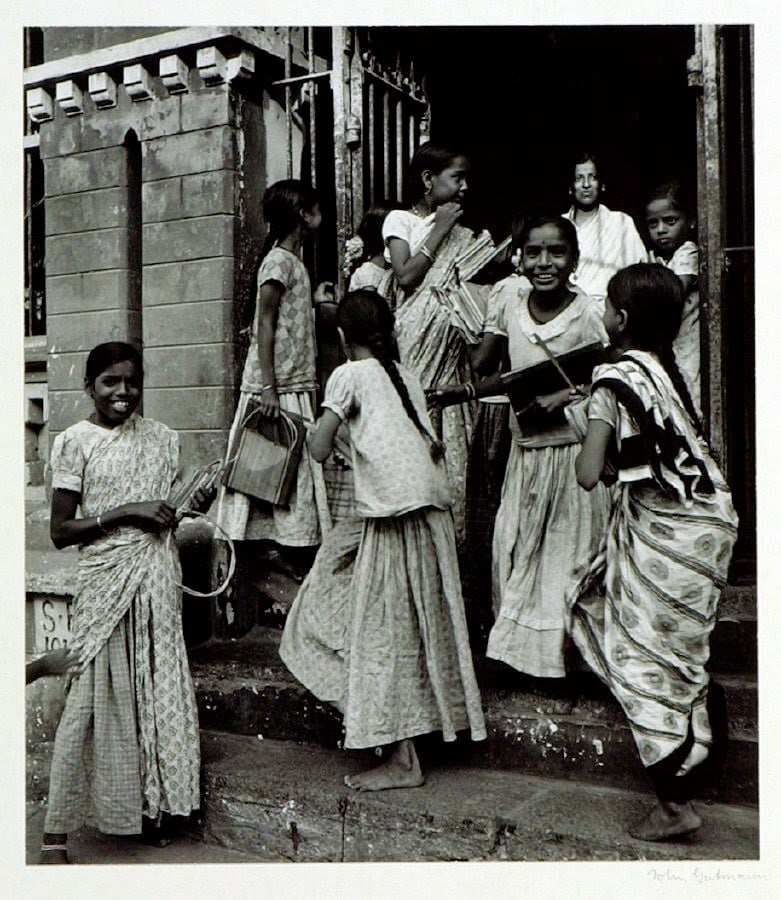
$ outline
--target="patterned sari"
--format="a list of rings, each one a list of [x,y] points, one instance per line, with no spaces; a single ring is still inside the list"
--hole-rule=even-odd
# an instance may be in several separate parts
[[[199,807],[199,738],[196,704],[181,627],[180,568],[176,546],[168,533],[153,534],[132,526],[122,526],[80,548],[78,583],[72,623],[73,643],[84,665],[71,685],[55,741],[46,831],[65,834],[83,825],[88,809],[87,768],[92,770],[97,828],[109,834],[140,833],[142,814],[155,818],[162,812],[185,816]],[[124,504],[168,496],[176,474],[179,442],[174,432],[155,421],[136,417],[109,431],[82,421],[56,438],[52,453],[53,487],[79,491],[82,514],[87,518]]]
[[[736,537],[737,521],[728,488],[689,418],[666,372],[652,354],[631,350],[618,363],[595,368],[588,417],[606,421],[615,428],[614,460],[620,489],[603,544],[572,593],[572,637],[589,665],[609,686],[626,713],[640,756],[652,777],[667,765],[668,775],[681,774],[681,767],[696,744],[709,750],[714,739],[707,705],[709,641]]]
[[[469,380],[471,376],[464,335],[452,324],[453,314],[446,297],[447,291],[456,287],[458,278],[466,280],[478,269],[460,269],[460,275],[454,264],[475,245],[484,242],[468,228],[456,225],[439,247],[433,263],[414,292],[408,295],[391,280],[391,285],[382,289],[395,307],[396,334],[401,363],[416,375],[424,389]],[[474,404],[465,403],[445,408],[441,414],[441,435],[447,449],[445,459],[451,488],[454,496],[453,513],[459,545],[463,544],[464,532],[467,459],[473,431]],[[409,247],[413,254],[418,247]]]

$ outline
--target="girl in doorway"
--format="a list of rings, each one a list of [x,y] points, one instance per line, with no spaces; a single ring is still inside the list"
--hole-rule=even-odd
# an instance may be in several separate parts
[[[283,180],[269,187],[263,198],[263,212],[269,231],[257,281],[257,305],[252,328],[250,345],[243,373],[240,398],[229,438],[227,458],[231,457],[245,419],[252,406],[259,406],[261,416],[276,417],[281,409],[312,422],[314,418],[314,394],[317,388],[314,310],[309,277],[300,256],[304,242],[322,223],[318,199],[313,189],[296,180]],[[222,489],[219,496],[218,523],[231,538],[248,540],[269,539],[286,548],[314,548],[331,526],[322,469],[304,449],[299,464],[295,488],[287,508],[262,503],[240,493]],[[333,301],[326,284],[320,284],[314,296],[314,303]],[[294,571],[300,568],[299,554],[290,559]]]
[[[370,208],[364,215],[357,232],[357,237],[360,242],[360,255],[356,258],[357,266],[350,276],[349,290],[353,291],[363,288],[372,288],[379,291],[383,282],[387,280],[388,266],[384,253],[385,248],[382,231],[384,221],[390,210],[389,204],[379,204]]]
[[[178,465],[178,435],[162,424],[134,414],[142,395],[143,377],[141,357],[133,346],[115,341],[94,347],[87,358],[85,388],[94,403],[94,413],[56,436],[51,453],[52,485],[51,536],[56,548],[80,545],[78,584],[74,605],[71,652],[78,654],[79,670],[71,685],[55,740],[41,863],[67,863],[66,835],[84,825],[89,797],[85,764],[91,743],[95,817],[98,830],[112,834],[145,834],[152,840],[161,840],[160,821],[163,813],[185,817],[199,807],[199,737],[196,704],[182,632],[179,559],[170,531],[176,527],[177,510],[163,498],[169,497]]]
[[[610,506],[606,487],[584,496],[575,479],[574,462],[579,446],[574,430],[552,418],[550,425],[529,435],[523,432],[515,415],[509,416],[512,441],[493,536],[493,587],[495,622],[489,635],[487,656],[536,677],[562,677],[566,674],[564,656],[568,611],[565,597],[572,571],[591,557],[599,542]],[[600,303],[573,286],[569,280],[578,260],[577,234],[571,222],[557,215],[535,217],[526,222],[520,236],[522,271],[531,284],[531,292],[507,292],[504,303],[493,304],[486,319],[480,366],[496,369],[506,352],[512,369],[527,368],[549,358],[536,340],[540,337],[555,356],[597,342],[607,343]],[[444,405],[471,395],[484,396],[503,391],[498,374],[477,382],[432,391],[431,402]],[[549,415],[574,399],[569,387],[535,399],[537,406]]]
[[[364,791],[421,785],[423,778],[412,738],[441,729],[445,741],[453,741],[458,730],[470,728],[474,740],[483,739],[486,734],[465,624],[449,492],[440,443],[433,432],[419,381],[396,361],[392,314],[385,300],[372,290],[348,293],[337,310],[349,361],[334,371],[325,389],[324,412],[309,443],[314,458],[322,460],[330,453],[339,424],[347,422],[352,450],[357,510],[363,521],[357,555],[349,578],[344,576],[349,554],[329,551],[330,535],[289,613],[280,649],[281,656],[295,676],[315,695],[334,704],[344,714],[345,748],[355,749],[383,746],[390,749],[385,763],[367,772],[345,778],[349,787]]]
[[[646,207],[646,223],[653,248],[652,261],[661,263],[671,269],[681,279],[685,299],[680,329],[673,343],[677,363],[688,380],[692,398],[699,407],[701,401],[700,390],[700,354],[699,299],[697,287],[699,264],[699,254],[697,245],[691,238],[693,224],[688,204],[679,183],[673,181],[659,186],[651,194]]]
[[[476,242],[475,233],[459,224],[467,191],[468,161],[462,154],[427,142],[418,149],[409,164],[408,183],[409,209],[389,212],[383,226],[383,234],[393,275],[389,299],[396,312],[396,330],[401,363],[417,377],[426,390],[438,384],[466,380],[470,371],[465,338],[451,323],[451,315],[441,297],[441,292],[454,284],[458,276],[452,264]],[[463,543],[467,455],[472,433],[473,405],[467,402],[445,409],[441,425],[441,435],[446,448],[446,466],[454,498],[453,511],[459,543]]]
[[[679,329],[684,298],[681,282],[671,271],[659,265],[641,264],[620,271],[609,282],[605,323],[613,347],[621,355],[615,363],[596,367],[587,409],[571,409],[572,422],[586,436],[575,466],[579,483],[589,492],[605,478],[618,481],[619,491],[603,542],[573,593],[572,635],[584,658],[611,689],[625,711],[642,760],[656,788],[659,804],[630,833],[643,840],[663,840],[694,832],[702,822],[690,803],[700,780],[715,763],[726,734],[723,700],[710,690],[706,666],[720,592],[725,583],[738,523],[729,491],[702,438],[698,414],[675,360],[672,343]]]

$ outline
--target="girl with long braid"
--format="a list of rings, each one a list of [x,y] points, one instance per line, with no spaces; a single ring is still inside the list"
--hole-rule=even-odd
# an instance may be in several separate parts
[[[441,445],[432,428],[420,382],[397,362],[393,313],[376,291],[362,290],[347,293],[336,314],[349,361],[333,371],[325,390],[324,412],[308,443],[313,458],[323,461],[331,451],[339,427],[344,421],[349,429],[357,511],[362,519],[358,553],[337,527],[327,537],[289,613],[279,652],[294,675],[317,697],[336,706],[343,713],[346,749],[385,747],[385,760],[378,768],[345,778],[346,785],[362,791],[419,786],[424,780],[412,738],[440,730],[445,741],[454,741],[457,731],[470,728],[473,740],[485,739],[486,732],[468,639],[461,591],[450,494]]]
[[[642,761],[657,792],[658,804],[630,833],[636,838],[653,841],[675,838],[695,831],[702,822],[690,803],[699,785],[719,761],[726,731],[723,696],[710,685],[706,666],[720,592],[725,583],[738,523],[729,491],[702,437],[697,412],[672,350],[684,306],[683,287],[676,273],[658,264],[636,264],[618,272],[609,282],[604,324],[619,360],[594,369],[590,400],[568,410],[569,421],[585,439],[575,464],[578,483],[589,492],[602,480],[619,483],[616,501],[603,542],[572,592],[572,635],[586,661],[609,686],[626,713]]]

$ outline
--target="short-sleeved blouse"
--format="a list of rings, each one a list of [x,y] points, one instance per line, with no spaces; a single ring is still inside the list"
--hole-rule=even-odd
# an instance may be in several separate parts
[[[368,288],[378,290],[380,285],[387,275],[387,271],[370,260],[365,262],[355,270],[350,279],[349,286],[350,291]]]
[[[435,217],[433,213],[424,218],[406,210],[392,210],[386,217],[383,223],[382,230],[383,239],[386,245],[385,254],[386,261],[390,262],[391,258],[387,242],[392,238],[397,238],[407,242],[411,256],[416,253],[432,231]]]
[[[274,340],[274,374],[278,392],[309,391],[317,388],[315,327],[309,276],[303,263],[296,254],[278,246],[272,248],[263,260],[258,273],[258,292],[264,284],[273,281],[282,286]],[[244,369],[241,389],[245,391],[260,392],[263,382],[258,355],[258,309],[256,309],[252,329],[251,343]]]
[[[387,373],[375,358],[347,362],[335,369],[327,383],[323,405],[348,424],[351,443],[357,513],[365,517],[383,517],[396,516],[424,507],[448,508],[452,502],[444,462],[434,463],[430,453],[430,441],[423,437],[404,409],[399,396]],[[413,375],[399,365],[400,373],[421,423],[433,434],[422,389]]]
[[[550,350],[557,355],[597,342],[607,345],[608,339],[603,325],[604,303],[576,289],[576,298],[550,322],[538,323],[529,311],[529,294],[504,292],[488,307],[484,331],[507,337],[511,369],[527,368],[548,359],[543,349],[532,341],[532,334],[543,339]],[[525,438],[515,416],[510,416],[510,428],[513,439],[523,447],[532,448],[569,444],[578,441],[575,433],[569,424],[555,424],[542,434]]]

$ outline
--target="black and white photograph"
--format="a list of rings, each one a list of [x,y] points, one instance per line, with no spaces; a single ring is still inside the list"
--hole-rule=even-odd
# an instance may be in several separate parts
[[[396,874],[413,896],[514,896],[540,879],[539,896],[565,896],[593,869],[644,890],[771,896],[764,761],[774,738],[760,723],[760,647],[772,657],[758,562],[758,496],[755,222],[762,191],[755,142],[757,59],[769,50],[750,11],[643,22],[622,17],[448,16],[366,24],[366,9],[290,15],[260,6],[235,18],[262,24],[145,23],[137,26],[32,14],[3,36],[22,63],[9,165],[21,173],[11,300],[6,324],[18,363],[23,420],[8,416],[20,501],[12,545],[19,548],[14,678],[25,654],[26,686],[19,689],[19,798],[6,807],[29,897],[85,877],[164,872],[154,888],[178,896],[177,871],[203,896],[227,892],[216,873],[278,896],[343,895],[388,897]]]

